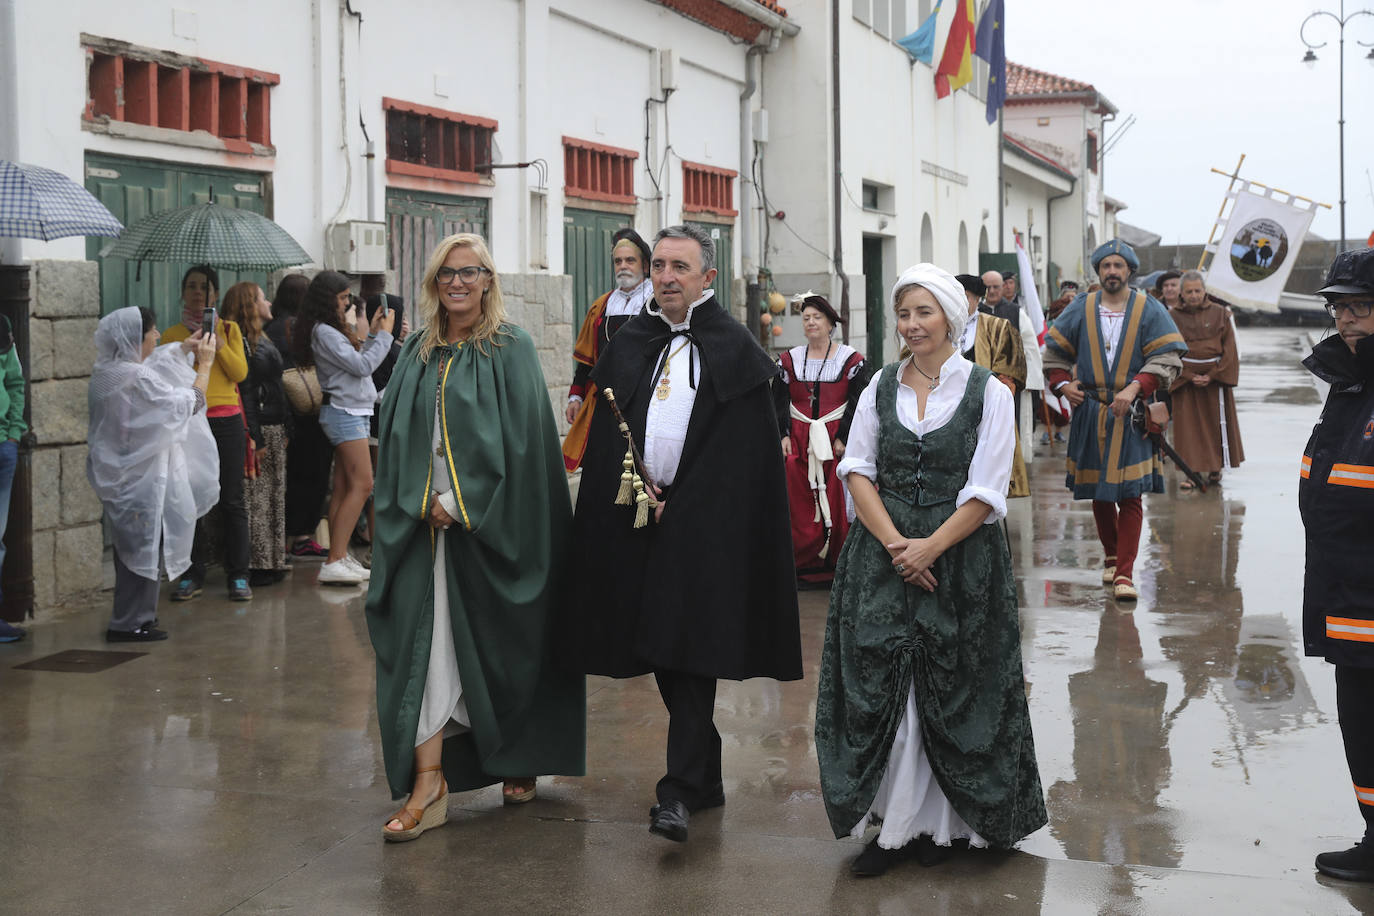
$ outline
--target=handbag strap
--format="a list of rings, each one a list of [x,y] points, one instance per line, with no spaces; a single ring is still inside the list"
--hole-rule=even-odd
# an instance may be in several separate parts
[[[305,370],[298,366],[293,367],[299,376],[304,386],[313,410],[318,412],[320,405],[316,404],[311,388],[309,377],[305,374]],[[318,388],[318,379],[316,375],[316,385]]]

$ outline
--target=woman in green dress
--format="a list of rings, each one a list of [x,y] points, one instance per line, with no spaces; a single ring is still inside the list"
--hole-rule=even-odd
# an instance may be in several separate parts
[[[583,775],[585,766],[585,678],[555,669],[550,660],[551,617],[559,591],[571,527],[571,507],[555,421],[537,354],[527,331],[505,321],[499,278],[482,237],[459,233],[442,240],[430,260],[420,288],[420,312],[425,326],[406,341],[382,400],[375,498],[376,532],[366,615],[377,660],[378,713],[387,778],[394,797],[410,797],[382,829],[386,841],[408,840],[446,822],[448,794],[502,782],[507,804],[533,800],[538,774]]]
[[[839,474],[846,479],[859,518],[843,548],[832,588],[817,701],[816,743],[827,813],[836,837],[861,836],[871,824],[881,828],[851,867],[857,875],[876,875],[910,855],[931,866],[949,856],[952,845],[1007,848],[1047,822],[1022,678],[1016,586],[1003,526],[1015,441],[1011,392],[986,370],[965,360],[956,349],[968,311],[963,289],[952,275],[925,263],[904,272],[892,291],[893,308],[908,357],[876,374],[859,401]]]

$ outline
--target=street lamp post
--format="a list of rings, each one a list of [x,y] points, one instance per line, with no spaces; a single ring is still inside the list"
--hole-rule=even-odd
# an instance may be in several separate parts
[[[1347,15],[1344,9],[1344,0],[1340,1],[1339,14],[1324,10],[1314,12],[1304,19],[1300,29],[1300,38],[1308,49],[1301,61],[1314,69],[1317,59],[1315,49],[1325,47],[1325,42],[1314,44],[1305,38],[1305,29],[1311,21],[1320,17],[1328,17],[1338,24],[1339,130],[1340,232],[1339,251],[1345,251],[1346,231],[1345,168],[1344,153],[1344,31],[1347,24],[1357,16],[1374,16],[1370,10],[1356,10]],[[1373,48],[1367,58],[1374,65],[1374,43],[1357,42],[1360,46]]]

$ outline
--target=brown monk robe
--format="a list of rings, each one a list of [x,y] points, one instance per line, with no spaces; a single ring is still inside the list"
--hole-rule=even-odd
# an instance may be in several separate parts
[[[1180,305],[1170,310],[1170,315],[1190,348],[1183,358],[1182,372],[1171,388],[1174,448],[1193,470],[1219,481],[1222,467],[1238,467],[1244,458],[1233,391],[1238,381],[1239,357],[1230,313],[1224,305],[1207,300],[1201,275],[1191,270],[1184,275]],[[1185,481],[1182,488],[1191,490],[1191,483]]]

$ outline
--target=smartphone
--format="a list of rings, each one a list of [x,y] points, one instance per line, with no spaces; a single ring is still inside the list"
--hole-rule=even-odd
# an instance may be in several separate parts
[[[388,296],[383,292],[380,296],[380,312],[385,318],[389,311]]]
[[[202,321],[202,329],[207,337],[214,334],[216,326],[216,308],[210,307],[203,310]]]

